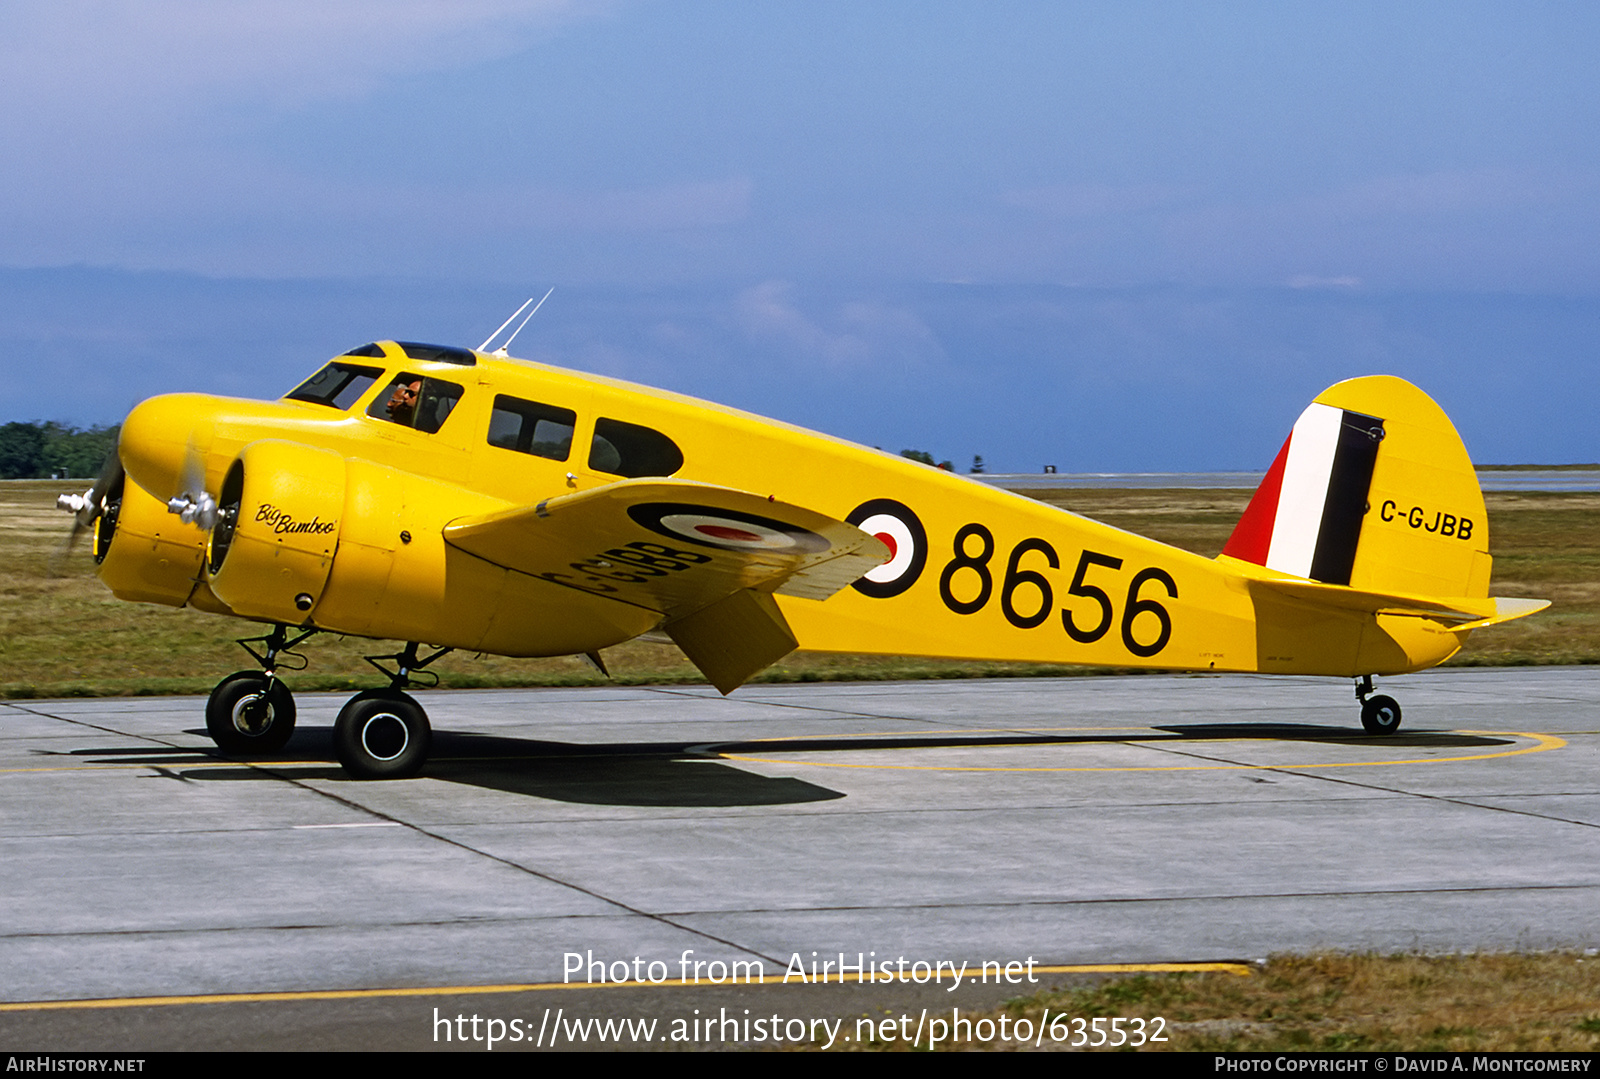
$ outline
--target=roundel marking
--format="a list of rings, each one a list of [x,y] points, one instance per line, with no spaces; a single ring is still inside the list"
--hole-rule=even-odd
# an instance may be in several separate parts
[[[899,595],[911,587],[919,577],[926,563],[927,551],[926,533],[917,515],[903,503],[890,499],[874,499],[860,505],[846,517],[847,522],[874,536],[889,548],[891,557],[852,584],[857,591],[874,598],[888,598]]]
[[[890,559],[863,576],[868,580],[877,583],[895,582],[905,573],[915,552],[915,542],[902,518],[886,513],[878,513],[865,518],[857,527],[875,537],[889,549]]]
[[[636,523],[659,534],[723,550],[738,551],[766,551],[805,554],[827,551],[832,545],[823,536],[787,522],[734,510],[684,503],[643,503],[628,508],[628,514]]]
[[[760,534],[752,532],[747,529],[712,523],[705,523],[694,526],[695,531],[713,539],[736,542],[755,542],[761,538]]]

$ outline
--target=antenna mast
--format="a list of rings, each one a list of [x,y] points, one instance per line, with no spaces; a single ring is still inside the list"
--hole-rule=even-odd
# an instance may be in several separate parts
[[[514,321],[530,304],[534,304],[533,308],[501,346],[491,354],[506,358],[511,344],[554,290],[553,285],[535,305],[531,297],[526,301],[495,331],[476,350],[482,352],[486,351],[490,343]]]

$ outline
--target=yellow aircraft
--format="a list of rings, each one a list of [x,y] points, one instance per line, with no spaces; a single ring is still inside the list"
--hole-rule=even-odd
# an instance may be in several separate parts
[[[184,394],[150,398],[126,418],[116,460],[86,494],[61,499],[93,531],[98,573],[117,597],[237,616],[272,626],[265,636],[241,641],[260,666],[222,679],[206,704],[208,733],[229,754],[277,752],[293,733],[295,703],[281,676],[288,650],[318,631],[408,642],[388,660],[389,687],[358,693],[339,712],[334,735],[339,761],[354,777],[409,777],[425,763],[431,735],[425,711],[403,691],[446,651],[462,649],[519,657],[587,655],[647,633],[664,632],[724,694],[794,650],[1354,677],[1365,730],[1384,735],[1399,728],[1400,705],[1374,692],[1372,676],[1418,671],[1451,657],[1472,630],[1543,609],[1545,601],[1489,598],[1488,520],[1474,470],[1450,420],[1426,394],[1396,377],[1357,378],[1328,388],[1303,412],[1220,557],[1207,559],[924,464],[685,396],[469,349],[384,340],[350,350],[273,403]]]

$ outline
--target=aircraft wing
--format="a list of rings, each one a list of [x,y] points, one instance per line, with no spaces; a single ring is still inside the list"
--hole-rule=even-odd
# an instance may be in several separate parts
[[[741,588],[821,600],[831,596],[886,560],[890,552],[878,539],[843,521],[755,494],[703,483],[645,479],[626,481],[541,501],[538,505],[454,521],[444,529],[445,542],[498,565],[603,596],[660,611],[669,618],[689,613]]]
[[[889,558],[890,551],[880,540],[843,521],[756,494],[703,483],[638,478],[548,499],[535,505],[454,521],[443,530],[446,543],[497,565],[601,597],[660,612],[665,630],[719,689],[726,692],[798,645],[771,593],[818,600],[828,598]]]

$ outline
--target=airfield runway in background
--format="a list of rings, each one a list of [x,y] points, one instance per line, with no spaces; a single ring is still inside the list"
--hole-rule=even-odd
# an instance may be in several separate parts
[[[1440,670],[1379,682],[1406,710],[1402,732],[1384,740],[1362,735],[1351,685],[1339,679],[1183,676],[749,686],[726,699],[702,687],[461,691],[418,694],[435,722],[435,754],[420,779],[352,782],[334,764],[329,730],[344,695],[303,694],[295,739],[271,762],[219,760],[203,730],[203,699],[0,701],[0,985],[6,1002],[560,983],[569,953],[651,962],[760,960],[779,974],[795,953],[1070,965],[1241,959],[1325,949],[1384,952],[1580,948],[1600,946],[1600,668]],[[87,1047],[84,1031],[128,1031],[122,1011],[0,1010],[0,1034],[12,1049]],[[222,1004],[139,1009],[156,1034],[128,1035],[145,1048],[176,1047],[162,1025],[213,1029]],[[427,1044],[427,996],[393,999],[385,1014],[404,1030],[379,1045]],[[330,1046],[353,1044],[328,1027],[337,1005],[313,1005]]]

